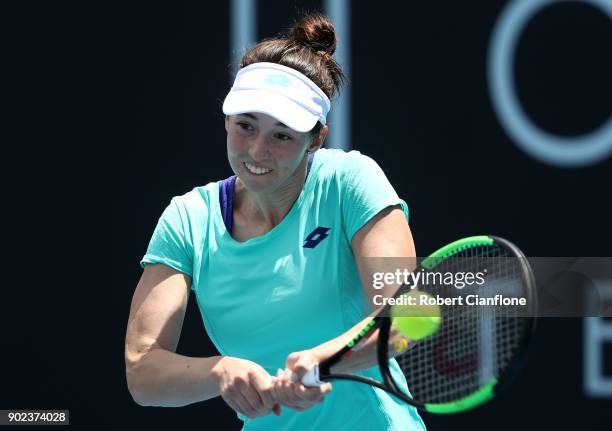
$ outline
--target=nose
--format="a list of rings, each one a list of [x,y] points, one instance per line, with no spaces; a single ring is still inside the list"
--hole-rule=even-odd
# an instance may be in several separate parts
[[[259,134],[256,138],[252,140],[249,149],[249,156],[255,161],[262,161],[266,160],[269,156],[269,151],[266,138],[263,134]]]

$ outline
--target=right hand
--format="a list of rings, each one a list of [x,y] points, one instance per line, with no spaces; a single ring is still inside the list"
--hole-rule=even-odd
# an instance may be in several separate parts
[[[266,415],[270,413],[278,402],[274,390],[274,382],[276,378],[271,376],[259,365],[251,361],[233,357],[226,356],[221,359],[217,365],[219,377],[219,385],[221,397],[233,410],[250,418]]]
[[[308,387],[302,384],[301,380],[308,370],[313,366],[319,363],[321,359],[315,355],[314,350],[306,350],[292,353],[286,359],[286,370],[277,370],[276,394],[282,405],[289,407],[297,411],[302,411],[313,406],[315,404],[323,402],[325,396],[330,393],[332,389],[332,385],[328,383],[315,387]]]

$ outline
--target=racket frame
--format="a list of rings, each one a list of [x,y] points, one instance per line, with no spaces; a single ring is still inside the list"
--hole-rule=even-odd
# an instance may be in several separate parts
[[[517,375],[525,360],[530,342],[535,331],[536,317],[525,317],[526,321],[520,341],[508,365],[500,374],[478,390],[461,399],[445,403],[425,403],[414,399],[403,392],[394,381],[389,368],[388,343],[392,319],[388,317],[391,306],[387,303],[364,327],[353,339],[334,354],[309,370],[302,380],[304,384],[314,386],[329,380],[348,380],[367,384],[384,390],[410,405],[431,413],[444,414],[461,412],[477,407],[497,395]],[[418,268],[430,269],[435,266],[439,260],[450,257],[463,249],[479,245],[490,245],[495,244],[509,251],[511,256],[522,261],[521,267],[526,285],[527,301],[535,312],[537,305],[534,276],[526,257],[519,248],[506,239],[490,235],[481,235],[461,239],[442,247],[421,262]],[[383,382],[357,375],[344,373],[330,373],[331,368],[352,352],[377,330],[379,330],[377,345],[377,359]],[[396,293],[396,298],[413,287],[408,284],[403,284]]]

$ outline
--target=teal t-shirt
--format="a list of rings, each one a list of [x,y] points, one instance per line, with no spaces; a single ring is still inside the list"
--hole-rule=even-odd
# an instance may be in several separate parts
[[[400,199],[376,162],[357,151],[321,149],[316,152],[303,190],[282,222],[265,234],[241,243],[233,239],[224,223],[219,202],[219,183],[214,182],[174,198],[161,216],[141,264],[162,263],[191,276],[192,285],[207,333],[221,354],[250,360],[259,364],[272,375],[284,367],[287,356],[292,352],[314,347],[343,333],[369,314],[370,308],[363,290],[350,244],[354,234],[374,216],[388,206],[400,205],[408,218],[407,204]],[[247,431],[264,430],[424,430],[425,426],[416,410],[377,388],[355,382],[333,381],[333,389],[324,402],[302,412],[285,409],[279,418],[273,414],[251,420],[239,414]],[[392,360],[391,370],[406,391],[405,379],[396,362]],[[379,368],[375,367],[359,373],[380,380]]]

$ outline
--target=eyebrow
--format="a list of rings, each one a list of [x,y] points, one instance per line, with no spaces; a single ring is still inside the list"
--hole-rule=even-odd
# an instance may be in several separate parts
[[[253,120],[258,121],[258,119],[255,115],[248,113],[243,113],[241,114],[237,114],[240,116],[244,116]],[[281,122],[277,122],[276,121],[275,126],[280,126],[288,129],[290,128],[283,123]]]

